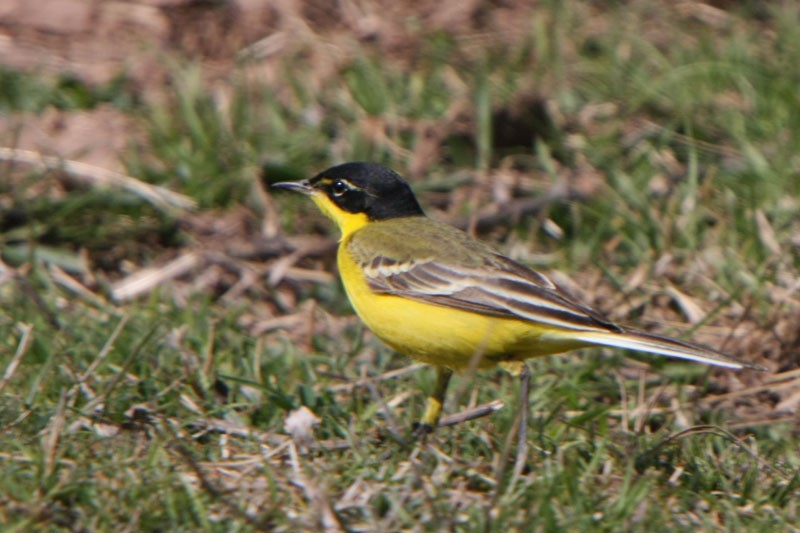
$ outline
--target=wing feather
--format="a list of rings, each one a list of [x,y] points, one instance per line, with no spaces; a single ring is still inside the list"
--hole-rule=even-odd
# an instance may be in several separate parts
[[[397,295],[414,300],[501,317],[512,317],[562,328],[585,331],[620,331],[619,327],[605,320],[595,311],[574,301],[547,277],[505,257],[494,254],[488,256],[484,264],[474,267],[449,263],[441,259],[400,262],[383,256],[374,257],[368,265],[363,265],[369,287],[376,293]]]

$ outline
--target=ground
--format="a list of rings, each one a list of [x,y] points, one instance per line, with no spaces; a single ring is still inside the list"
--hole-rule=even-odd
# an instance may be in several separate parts
[[[126,529],[541,530],[786,529],[797,525],[800,372],[800,204],[796,88],[800,79],[796,8],[785,6],[630,1],[608,6],[584,2],[340,2],[7,0],[0,8],[0,295],[2,427],[0,520],[19,529]],[[270,193],[270,182],[305,177],[332,164],[356,158],[388,163],[410,179],[430,215],[467,229],[516,258],[544,271],[612,319],[706,343],[769,369],[734,372],[592,351],[534,361],[529,455],[523,472],[511,472],[516,384],[500,371],[459,375],[445,409],[449,413],[506,404],[495,413],[437,431],[426,444],[402,442],[433,374],[381,345],[354,318],[334,275],[335,234],[309,204]]]

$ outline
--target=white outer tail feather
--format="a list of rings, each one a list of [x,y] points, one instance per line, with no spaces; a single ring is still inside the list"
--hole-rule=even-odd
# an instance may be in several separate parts
[[[748,368],[761,369],[761,367],[708,348],[692,343],[629,328],[625,328],[622,333],[589,331],[585,332],[575,331],[568,331],[569,338],[595,345],[608,346],[645,352],[694,361],[711,365],[735,369]]]

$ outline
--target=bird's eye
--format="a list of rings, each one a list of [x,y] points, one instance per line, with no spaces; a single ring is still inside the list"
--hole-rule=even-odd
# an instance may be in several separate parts
[[[345,193],[350,190],[349,186],[345,181],[341,180],[337,180],[332,184],[331,189],[334,196],[341,196]]]

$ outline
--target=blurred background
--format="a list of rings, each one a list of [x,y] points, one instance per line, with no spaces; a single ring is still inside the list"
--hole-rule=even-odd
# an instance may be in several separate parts
[[[797,411],[800,397],[800,9],[794,2],[502,1],[6,0],[0,6],[0,321],[2,484],[19,495],[0,500],[2,522],[65,528],[152,527],[376,530],[463,528],[646,528],[661,519],[673,527],[786,527],[798,517]],[[503,482],[504,437],[513,422],[514,385],[500,371],[462,377],[449,411],[500,398],[508,407],[490,418],[457,427],[414,460],[376,437],[376,426],[405,425],[416,417],[433,376],[379,344],[356,320],[335,277],[335,231],[308,202],[268,191],[271,182],[308,177],[336,163],[364,159],[389,165],[409,180],[430,216],[464,228],[525,263],[548,273],[610,318],[693,339],[770,368],[771,373],[727,372],[600,351],[534,362],[536,452],[521,483]],[[313,453],[298,456],[285,421],[302,407],[316,415]]]

